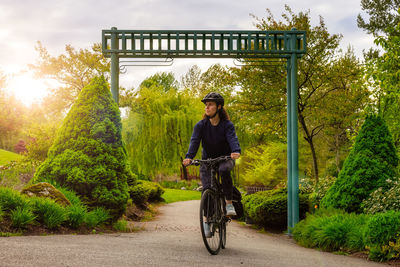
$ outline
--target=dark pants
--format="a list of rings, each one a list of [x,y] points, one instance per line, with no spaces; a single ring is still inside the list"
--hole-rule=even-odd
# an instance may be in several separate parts
[[[234,166],[234,160],[229,160],[220,163],[218,169],[219,173],[221,177],[222,187],[226,200],[232,200],[233,185],[231,176],[230,172]],[[207,165],[202,164],[200,167],[200,177],[202,182],[203,190],[203,191],[211,187],[211,169],[206,166]]]

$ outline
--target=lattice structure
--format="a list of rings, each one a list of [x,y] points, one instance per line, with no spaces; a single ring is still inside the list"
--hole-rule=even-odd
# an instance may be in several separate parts
[[[120,58],[151,58],[155,57],[176,58],[191,58],[195,57],[212,58],[271,58],[282,57],[286,58],[293,53],[304,54],[306,51],[306,36],[304,31],[151,31],[119,30],[102,30],[102,46],[103,52],[106,57],[110,57],[112,53],[117,53]],[[113,39],[117,40],[113,48]],[[293,37],[295,40],[294,44],[292,41]]]

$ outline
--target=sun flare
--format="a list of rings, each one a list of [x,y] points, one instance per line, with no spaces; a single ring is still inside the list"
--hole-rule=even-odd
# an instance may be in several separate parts
[[[30,105],[34,103],[39,103],[48,93],[51,86],[51,80],[39,79],[34,78],[32,73],[26,72],[25,73],[14,75],[8,79],[8,81],[6,89],[18,99],[26,105]]]

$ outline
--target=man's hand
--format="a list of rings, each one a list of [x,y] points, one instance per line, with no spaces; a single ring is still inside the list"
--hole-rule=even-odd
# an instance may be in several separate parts
[[[231,158],[234,159],[238,159],[240,157],[240,153],[231,153]]]
[[[188,158],[187,158],[183,160],[183,164],[184,166],[188,166],[192,161],[192,159]]]

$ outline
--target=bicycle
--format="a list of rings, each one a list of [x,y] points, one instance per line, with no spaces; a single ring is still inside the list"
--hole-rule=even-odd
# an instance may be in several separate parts
[[[211,168],[211,187],[205,190],[202,194],[200,206],[200,225],[203,241],[208,251],[213,255],[217,255],[222,247],[223,250],[226,246],[226,225],[231,219],[226,215],[225,202],[225,198],[222,189],[221,178],[218,172],[218,166],[221,161],[231,160],[231,156],[224,156],[213,159],[201,160],[193,160],[190,165],[194,165],[197,166],[201,164],[205,164]],[[206,237],[204,227],[204,223],[207,223],[210,229],[211,237]]]

